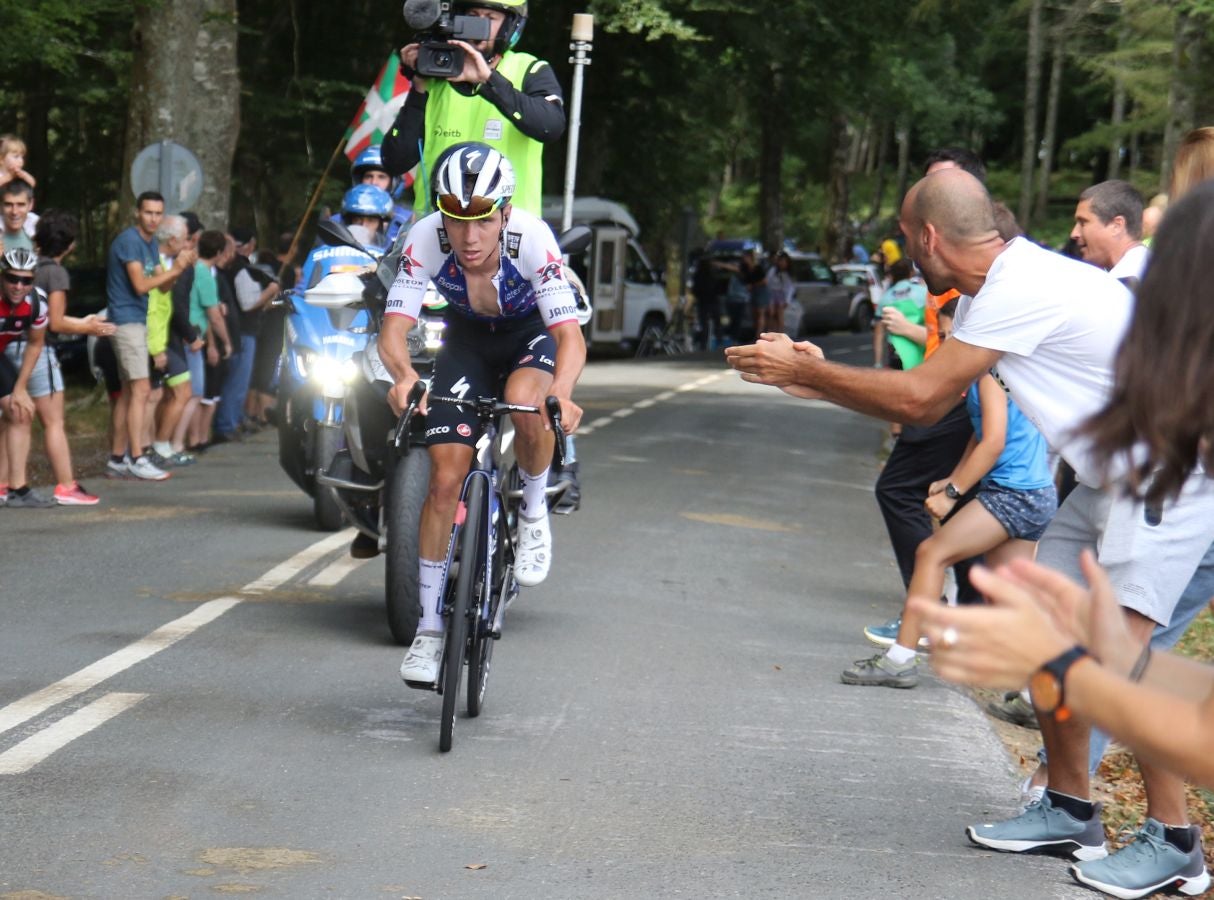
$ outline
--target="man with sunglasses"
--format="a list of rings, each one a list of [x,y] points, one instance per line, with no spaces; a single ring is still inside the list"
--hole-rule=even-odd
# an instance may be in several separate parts
[[[0,504],[13,508],[50,508],[55,502],[36,493],[27,485],[27,465],[35,404],[29,392],[30,380],[43,349],[49,317],[48,306],[42,294],[33,287],[37,257],[31,250],[18,247],[7,249],[0,258],[0,421],[0,439],[3,443],[3,462],[7,463],[0,471],[0,483],[8,486],[0,494]],[[16,360],[5,350],[15,342],[24,342],[24,351]]]
[[[390,290],[379,346],[380,354],[394,382],[388,401],[399,416],[418,377],[412,366],[405,338],[418,318],[423,296],[431,280],[448,303],[444,344],[436,360],[431,389],[436,395],[461,397],[502,396],[509,403],[542,407],[548,395],[560,399],[563,429],[572,434],[583,412],[570,398],[587,356],[572,289],[563,276],[561,251],[550,228],[536,216],[510,206],[515,184],[511,162],[486,144],[470,143],[453,146],[436,164],[433,175],[438,211],[419,221],[406,236],[395,282]],[[473,457],[476,414],[450,404],[435,404],[426,411],[427,441],[431,462],[429,491],[422,512],[419,540],[421,617],[416,637],[401,666],[401,677],[412,686],[430,688],[436,680],[442,651],[443,620],[438,612],[449,536],[461,486]],[[522,586],[538,585],[549,574],[552,546],[545,490],[555,439],[546,420],[535,415],[514,415],[515,451],[523,484],[515,575]]]

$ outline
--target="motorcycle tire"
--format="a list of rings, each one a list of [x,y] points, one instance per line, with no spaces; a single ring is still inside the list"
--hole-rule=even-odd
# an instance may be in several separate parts
[[[397,462],[389,476],[384,498],[384,519],[387,530],[386,552],[385,597],[388,622],[393,639],[400,645],[409,646],[414,639],[420,614],[419,585],[419,555],[418,544],[421,510],[427,494],[430,474],[430,459],[425,447],[416,447]]]
[[[325,531],[338,531],[343,523],[342,512],[330,489],[317,484],[314,488],[314,516],[318,529]],[[317,434],[316,443],[316,465],[319,472],[329,467],[340,446],[341,435],[339,429],[322,427]]]

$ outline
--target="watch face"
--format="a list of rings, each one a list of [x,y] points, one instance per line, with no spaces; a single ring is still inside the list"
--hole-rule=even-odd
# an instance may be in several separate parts
[[[1042,669],[1034,673],[1030,680],[1029,689],[1033,705],[1040,711],[1047,714],[1053,713],[1060,705],[1062,698],[1061,684],[1057,678],[1052,672]]]

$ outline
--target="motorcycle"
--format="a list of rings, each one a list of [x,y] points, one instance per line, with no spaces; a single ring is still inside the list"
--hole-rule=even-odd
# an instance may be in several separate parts
[[[398,423],[386,400],[393,381],[379,357],[377,338],[400,250],[400,240],[380,262],[377,271],[344,283],[344,296],[335,287],[332,301],[346,309],[361,308],[370,311],[374,332],[363,351],[354,357],[362,377],[351,387],[342,425],[345,435],[344,447],[333,457],[332,464],[317,478],[318,483],[331,490],[346,519],[367,538],[374,541],[385,557],[385,601],[389,627],[395,641],[403,646],[412,643],[420,613],[418,586],[418,525],[430,478],[429,453],[404,450],[424,450],[426,442],[424,417],[412,416],[408,435],[395,435]],[[445,303],[431,284],[424,301],[422,315],[407,337],[412,365],[424,381],[429,382],[445,328]],[[522,497],[521,478],[512,457],[513,428],[506,422],[499,436],[509,496]],[[559,239],[564,253],[579,253],[588,246],[593,234],[587,226],[576,226]],[[593,314],[581,281],[567,265],[564,272],[576,292],[579,323],[584,326]],[[558,479],[545,490],[550,507],[558,508],[572,485],[568,479]],[[344,227],[321,223],[322,241],[343,242]]]
[[[282,304],[288,311],[285,327],[283,360],[280,377],[278,430],[280,466],[297,485],[313,498],[314,516],[319,528],[332,531],[342,527],[342,511],[330,491],[318,485],[317,476],[343,445],[342,423],[348,387],[358,374],[354,356],[365,347],[372,329],[369,313],[332,302],[332,291],[341,289],[341,280],[331,281],[334,276],[352,277],[376,263],[375,255],[352,238],[354,246],[320,247],[310,255],[300,282],[305,285],[317,280],[311,276],[312,266],[320,266],[327,274],[309,290],[297,289],[284,295]]]

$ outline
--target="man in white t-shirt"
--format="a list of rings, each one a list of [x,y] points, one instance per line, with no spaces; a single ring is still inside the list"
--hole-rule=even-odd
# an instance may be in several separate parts
[[[1075,225],[1070,235],[1085,261],[1109,271],[1111,275],[1134,289],[1141,278],[1149,258],[1149,249],[1142,243],[1143,213],[1144,202],[1141,195],[1129,182],[1110,180],[1088,187],[1080,194],[1075,213]]]
[[[1116,487],[1104,489],[1104,473],[1091,463],[1088,440],[1077,431],[1109,398],[1115,354],[1131,317],[1132,298],[1128,289],[1103,270],[1051,253],[1021,237],[1006,243],[997,235],[990,199],[980,181],[955,168],[926,176],[905,197],[901,221],[909,252],[934,294],[953,287],[962,293],[953,337],[924,363],[906,373],[829,363],[815,345],[769,334],[754,345],[727,349],[727,359],[748,381],[776,386],[796,397],[828,400],[885,420],[931,423],[950,408],[958,394],[981,373],[991,371],[1058,454],[1075,469],[1080,486],[1066,500],[1040,544],[1037,558],[1077,579],[1080,548],[1091,548],[1112,576],[1131,628],[1145,644],[1156,624],[1169,624],[1174,606],[1214,539],[1214,480],[1196,472],[1178,500],[1154,511],[1122,498]],[[1063,848],[1090,866],[1147,858],[1140,850],[1101,862],[1106,853],[1099,805],[1088,802],[1088,724],[1039,715],[1050,763],[1046,796],[1011,821],[968,828],[969,837],[980,845],[1012,852]],[[1182,781],[1140,761],[1148,796],[1148,817],[1163,825],[1176,863],[1172,878],[1194,865],[1204,874],[1200,842],[1188,827]],[[1135,871],[1080,878],[1086,883],[1115,883],[1120,890],[1140,875]]]

